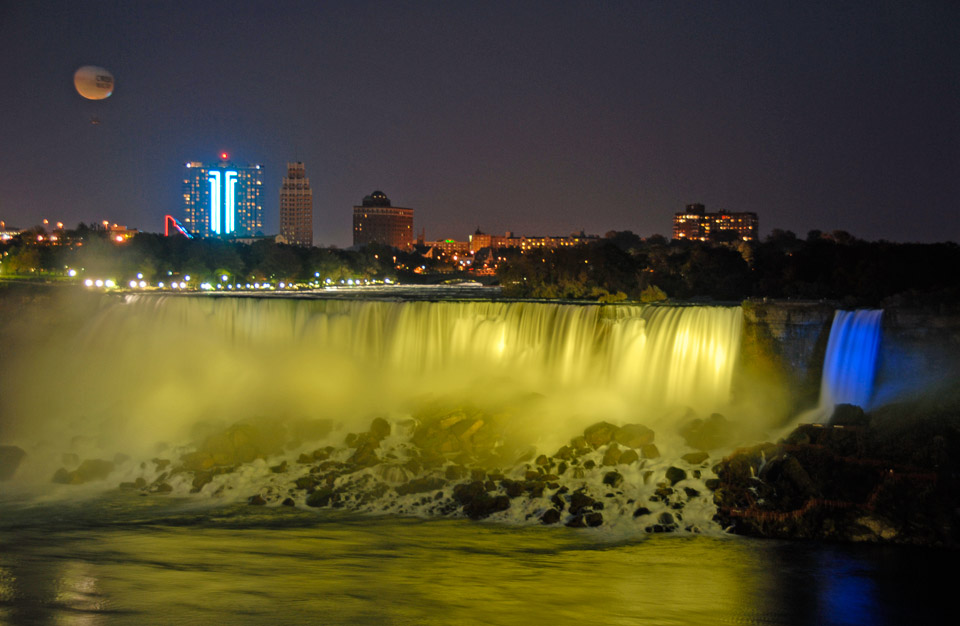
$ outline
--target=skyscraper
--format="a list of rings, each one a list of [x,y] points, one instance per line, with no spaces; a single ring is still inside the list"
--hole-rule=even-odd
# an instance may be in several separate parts
[[[402,249],[410,248],[413,243],[413,220],[414,210],[410,208],[392,207],[390,199],[381,191],[377,190],[370,195],[363,198],[362,205],[353,207],[353,221],[354,229],[353,240],[354,246],[361,246],[371,243],[379,243]]]
[[[222,153],[220,163],[206,164],[199,162],[186,162],[183,179],[184,225],[193,236],[216,237],[253,236],[262,230],[262,207],[260,195],[262,183],[262,170],[259,164],[239,166],[229,161],[227,153]]]
[[[280,192],[280,233],[286,243],[309,247],[313,245],[312,196],[309,180],[305,175],[305,169],[302,162],[287,163],[287,175],[283,180]]]

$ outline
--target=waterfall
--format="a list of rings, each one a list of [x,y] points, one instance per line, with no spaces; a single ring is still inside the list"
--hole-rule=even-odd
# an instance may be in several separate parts
[[[820,406],[827,418],[835,405],[843,403],[853,404],[868,409],[872,396],[881,336],[881,326],[882,310],[867,310],[845,311],[837,310],[831,328],[825,357],[821,385]]]
[[[601,419],[653,423],[688,406],[704,416],[727,406],[739,344],[742,318],[740,307],[606,306],[523,302],[371,301],[130,295],[109,303],[79,329],[66,323],[61,334],[45,330],[45,346],[12,357],[7,400],[17,418],[8,429],[11,441],[48,437],[52,451],[82,448],[148,455],[160,441],[174,445],[190,440],[205,423],[227,424],[246,419],[330,419],[346,425],[368,424],[372,416],[413,414],[427,402],[442,402],[515,415],[519,425],[566,440],[573,429]],[[46,394],[44,384],[58,391]]]

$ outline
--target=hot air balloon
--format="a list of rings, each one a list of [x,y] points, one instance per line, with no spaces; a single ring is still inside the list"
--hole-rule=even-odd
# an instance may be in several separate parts
[[[93,66],[82,66],[74,73],[74,85],[78,93],[84,98],[90,100],[102,100],[108,97],[112,94],[114,87],[114,77],[109,71],[101,67]]]

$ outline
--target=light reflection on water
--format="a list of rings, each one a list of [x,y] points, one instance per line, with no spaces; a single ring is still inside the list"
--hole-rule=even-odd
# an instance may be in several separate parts
[[[95,503],[6,509],[0,521],[0,622],[15,624],[206,624],[313,623],[336,624],[867,624],[926,623],[948,596],[923,574],[951,555],[901,549],[770,542],[738,538],[657,536],[641,541],[616,541],[594,532],[552,528],[508,527],[457,520],[427,520],[347,516],[335,513],[248,507],[212,508],[120,494]]]

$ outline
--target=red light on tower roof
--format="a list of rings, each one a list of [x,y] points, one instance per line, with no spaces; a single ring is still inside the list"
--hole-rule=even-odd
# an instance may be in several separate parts
[[[228,157],[228,153],[224,152],[222,152],[220,156],[222,160],[226,160]]]

